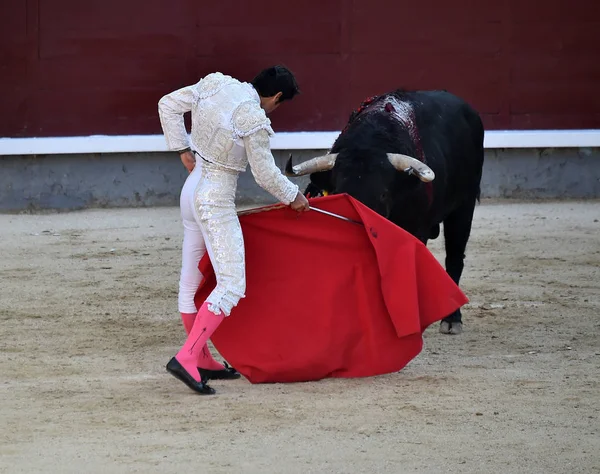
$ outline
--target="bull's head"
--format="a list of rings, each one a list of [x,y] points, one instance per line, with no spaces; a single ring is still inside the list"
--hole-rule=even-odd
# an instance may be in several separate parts
[[[430,182],[435,176],[433,171],[426,165],[420,161],[407,155],[377,152],[371,150],[359,151],[355,150],[351,152],[345,152],[323,155],[293,166],[291,155],[286,166],[286,175],[292,177],[311,175],[311,183],[309,187],[313,196],[316,189],[332,193],[347,193],[385,217],[389,218],[399,211],[397,207],[410,200],[409,196],[418,185],[419,181]],[[394,167],[399,173],[394,174]]]

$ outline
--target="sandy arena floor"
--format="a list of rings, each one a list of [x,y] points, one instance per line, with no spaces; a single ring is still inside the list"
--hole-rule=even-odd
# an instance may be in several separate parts
[[[0,215],[0,471],[10,473],[399,473],[600,473],[600,202],[485,203],[477,208],[462,287],[472,302],[464,309],[465,333],[457,337],[440,335],[436,324],[425,333],[425,350],[402,372],[374,378],[285,385],[250,385],[246,380],[211,382],[219,393],[212,397],[199,397],[166,373],[163,367],[182,342],[184,334],[176,308],[181,236],[178,212],[176,208],[90,211],[47,215]],[[441,239],[429,246],[439,259],[443,259]]]

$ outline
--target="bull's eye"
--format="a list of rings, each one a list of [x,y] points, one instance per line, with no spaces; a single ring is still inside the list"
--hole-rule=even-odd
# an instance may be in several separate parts
[[[387,191],[384,191],[380,196],[380,200],[382,201],[386,201],[388,199],[389,195]]]

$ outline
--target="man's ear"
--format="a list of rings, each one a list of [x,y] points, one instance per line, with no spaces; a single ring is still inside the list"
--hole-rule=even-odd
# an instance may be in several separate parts
[[[279,103],[280,99],[282,95],[282,92],[278,92],[274,97],[275,97],[275,103]]]

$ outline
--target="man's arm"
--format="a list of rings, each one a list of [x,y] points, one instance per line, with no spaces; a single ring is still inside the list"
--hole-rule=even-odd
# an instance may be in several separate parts
[[[258,104],[252,101],[248,101],[237,107],[233,114],[232,121],[235,136],[242,138],[244,143],[251,171],[257,184],[283,203],[298,211],[308,210],[308,202],[296,185],[283,175],[276,165],[270,147],[270,134],[274,134],[265,113]]]
[[[294,184],[282,174],[275,164],[273,156],[270,149],[270,142],[268,133],[264,128],[254,133],[243,138],[251,171],[258,185],[272,195],[281,202],[287,205],[291,204],[296,198],[299,191],[298,186]]]
[[[173,92],[162,97],[158,104],[159,115],[161,124],[169,150],[182,152],[190,148],[189,140],[185,126],[183,115],[191,110],[194,97],[194,86],[188,86]]]

